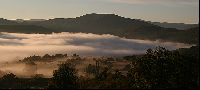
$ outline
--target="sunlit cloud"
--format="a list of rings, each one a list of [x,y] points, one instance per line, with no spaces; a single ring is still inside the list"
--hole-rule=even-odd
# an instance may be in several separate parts
[[[2,71],[5,73],[11,72],[21,77],[28,76],[32,76],[31,72],[29,73],[26,72],[26,65],[23,63],[17,63],[12,61],[16,61],[21,60],[25,57],[36,55],[42,56],[46,54],[52,55],[59,54],[68,54],[69,56],[75,53],[80,55],[81,56],[93,56],[91,57],[100,56],[121,56],[126,55],[141,54],[145,53],[147,49],[151,48],[155,48],[157,46],[162,46],[166,48],[171,50],[179,48],[187,48],[192,46],[192,45],[180,43],[166,42],[160,42],[159,40],[155,41],[144,40],[132,39],[121,38],[117,36],[106,34],[100,35],[88,33],[75,33],[61,32],[63,33],[41,34],[34,34],[12,33],[0,33],[0,71]],[[35,73],[42,74],[46,77],[52,77],[53,71],[57,69],[59,63],[59,59],[57,59],[52,62],[35,62],[37,65],[37,72]],[[90,63],[91,65],[91,63],[95,64],[95,62],[87,58],[81,65],[76,66],[77,69],[79,69],[79,73],[80,75],[84,74],[84,68]]]
[[[40,55],[49,54],[66,53],[71,54],[76,53],[80,55],[93,56],[97,56],[118,55],[125,55],[140,54],[145,53],[146,49],[153,48],[157,46],[161,46],[166,47],[166,48],[171,50],[179,48],[188,47],[193,46],[191,45],[180,43],[166,42],[154,41],[142,40],[132,39],[120,38],[120,37],[107,34],[100,35],[94,34],[88,33],[90,34],[84,33],[75,33],[61,32],[63,33],[42,34],[31,34],[9,33],[1,33],[0,36],[0,61],[9,61],[18,60],[31,55]]]

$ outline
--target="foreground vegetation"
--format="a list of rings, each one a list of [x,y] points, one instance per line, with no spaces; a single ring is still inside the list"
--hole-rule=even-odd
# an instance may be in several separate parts
[[[128,73],[124,75],[118,70],[113,71],[108,67],[100,68],[101,66],[97,64],[96,66],[89,65],[86,71],[88,74],[93,74],[95,77],[83,76],[77,76],[77,70],[73,67],[76,67],[71,62],[67,62],[60,64],[58,69],[53,72],[53,78],[45,78],[41,76],[37,75],[31,78],[19,78],[15,75],[11,73],[3,76],[0,80],[0,88],[30,88],[53,89],[67,89],[65,88],[74,89],[178,89],[182,88],[187,89],[198,89],[199,87],[199,46],[194,46],[187,49],[181,49],[170,51],[162,47],[158,47],[154,49],[148,49],[146,54],[138,56],[136,55],[123,57],[125,59],[132,62],[128,68],[127,66]]]

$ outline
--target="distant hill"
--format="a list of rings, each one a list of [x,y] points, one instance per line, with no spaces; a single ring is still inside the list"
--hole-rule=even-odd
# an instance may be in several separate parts
[[[186,43],[198,43],[198,41],[196,40],[191,40],[195,37],[199,35],[193,35],[193,32],[185,30],[180,30],[173,28],[164,28],[142,20],[136,19],[132,19],[123,17],[113,14],[98,14],[92,13],[94,14],[87,14],[79,17],[73,18],[58,18],[42,21],[24,21],[20,23],[15,24],[18,25],[33,25],[34,28],[32,30],[26,29],[30,31],[24,31],[26,34],[26,32],[33,33],[41,33],[62,32],[81,32],[85,33],[104,34],[110,34],[118,36],[133,39],[131,38],[150,40],[156,40],[158,39],[164,41],[170,41]],[[12,29],[16,32],[21,32],[21,30],[19,29]],[[2,29],[0,25],[0,30],[3,31],[7,31],[9,30]],[[42,30],[38,29],[39,28],[43,28]],[[199,30],[195,31],[194,29],[195,32],[199,32]],[[36,26],[38,26],[37,29],[36,30]]]
[[[177,23],[171,23],[163,22],[165,23],[155,22],[149,22],[155,25],[157,25],[161,27],[168,28],[175,28],[179,30],[184,30],[192,28],[200,26],[197,24],[191,24]]]
[[[0,19],[0,25],[4,25],[13,24],[18,24],[16,22],[9,20],[1,18]]]
[[[41,26],[29,25],[0,25],[0,32],[4,32],[17,33],[46,33],[53,32],[53,30],[45,28]]]

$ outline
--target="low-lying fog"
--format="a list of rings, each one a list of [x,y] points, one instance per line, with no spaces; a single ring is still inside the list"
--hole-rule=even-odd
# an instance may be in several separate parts
[[[191,45],[180,43],[167,42],[151,41],[144,40],[130,39],[121,38],[116,36],[105,34],[106,35],[101,35],[81,33],[71,33],[63,32],[63,33],[41,34],[32,34],[10,33],[0,33],[0,60],[1,62],[6,61],[11,61],[21,59],[28,56],[33,55],[55,54],[60,53],[70,53],[68,54],[76,53],[82,56],[85,55],[95,56],[110,55],[125,55],[138,54],[145,53],[146,49],[150,48],[154,48],[156,46],[163,46],[171,50],[174,49],[186,47],[190,47]]]
[[[180,43],[167,42],[153,41],[144,40],[130,39],[121,38],[119,37],[107,34],[102,35],[81,33],[72,33],[64,32],[60,33],[44,34],[30,34],[14,33],[10,33],[2,32],[4,33],[0,33],[0,63],[2,63],[14,61],[30,56],[34,55],[38,55],[42,56],[45,54],[49,54],[51,55],[60,53],[65,54],[71,54],[75,53],[81,56],[106,56],[113,55],[111,56],[119,55],[117,56],[125,55],[140,54],[145,53],[147,49],[156,47],[157,46],[162,46],[170,50],[176,49],[179,48],[188,48],[192,46],[192,45]]]

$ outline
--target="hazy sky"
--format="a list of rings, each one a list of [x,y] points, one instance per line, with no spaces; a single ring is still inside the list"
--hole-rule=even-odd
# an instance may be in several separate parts
[[[32,19],[40,18],[47,19],[52,18],[56,18],[60,17],[67,18],[75,17],[89,13],[112,13],[117,14],[121,16],[127,17],[135,19],[141,19],[149,21],[169,22],[188,23],[198,23],[199,21],[199,0],[0,0],[0,18],[13,19],[21,18],[22,19],[27,19],[34,18]]]

